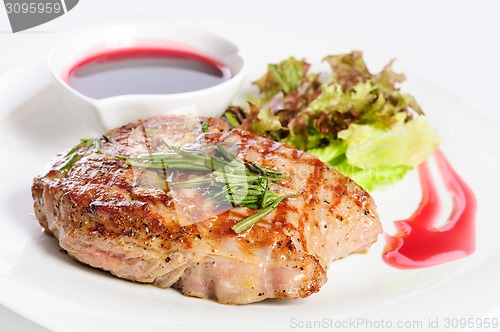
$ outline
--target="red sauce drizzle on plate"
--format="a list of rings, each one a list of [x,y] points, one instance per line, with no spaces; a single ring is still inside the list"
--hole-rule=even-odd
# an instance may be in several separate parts
[[[476,198],[469,186],[465,183],[452,167],[442,152],[438,149],[434,154],[441,174],[448,190],[452,194],[453,208],[446,224],[436,229],[435,225],[441,208],[441,201],[431,175],[430,169],[427,161],[420,165],[418,169],[422,191],[422,198],[419,206],[410,218],[394,222],[398,232],[395,236],[386,235],[386,244],[382,259],[391,266],[403,269],[421,268],[440,264],[465,257],[475,252],[475,230]]]

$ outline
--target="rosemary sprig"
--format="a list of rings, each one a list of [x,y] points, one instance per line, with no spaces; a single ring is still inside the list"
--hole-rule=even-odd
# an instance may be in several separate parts
[[[62,172],[71,168],[76,161],[80,158],[80,155],[76,154],[73,154],[69,160],[61,166],[58,170],[60,172]]]
[[[74,146],[65,156],[66,157],[72,154],[77,150],[82,147],[86,146],[88,150],[89,149],[93,146],[94,146],[95,152],[101,153],[102,149],[101,143],[99,138],[80,138],[80,143]]]
[[[260,210],[231,227],[237,233],[241,233],[270,214],[287,196],[271,191],[270,187],[272,183],[282,181],[287,178],[284,173],[270,168],[259,166],[250,162],[245,162],[225,149],[222,145],[217,145],[212,153],[196,150],[182,149],[174,145],[168,139],[162,139],[169,151],[134,157],[122,156],[116,157],[127,160],[128,164],[135,167],[163,170],[165,175],[165,170],[202,172],[210,175],[185,181],[169,182],[170,188],[204,188],[209,187],[215,191],[214,199],[224,198],[234,206],[246,207]]]
[[[286,197],[286,195],[279,195],[270,205],[256,213],[242,220],[236,224],[231,227],[236,233],[240,233],[244,231],[252,226],[271,213]]]
[[[102,153],[102,147],[101,143],[100,138],[81,138],[80,143],[76,145],[67,152],[64,157],[67,157],[71,156],[66,163],[65,163],[57,170],[60,172],[70,169],[76,161],[80,159],[81,155],[75,152],[79,149],[85,146],[89,149],[93,146],[96,153]],[[105,141],[109,142],[109,138],[103,135],[102,137]]]

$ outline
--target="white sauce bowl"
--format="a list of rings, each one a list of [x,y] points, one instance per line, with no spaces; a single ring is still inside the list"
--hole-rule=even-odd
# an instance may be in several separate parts
[[[158,115],[168,113],[183,113],[187,109],[196,109],[198,116],[217,117],[221,115],[234,97],[241,85],[247,73],[246,61],[239,48],[232,42],[216,34],[182,25],[171,25],[160,23],[137,23],[131,24],[113,25],[91,29],[74,35],[55,46],[50,53],[48,59],[48,66],[63,97],[71,111],[79,118],[98,132],[103,133],[108,130],[141,119],[145,119]],[[157,45],[163,43],[170,45],[179,43],[199,53],[210,57],[222,63],[231,70],[232,76],[229,80],[208,88],[188,92],[168,94],[142,94],[122,95],[99,99],[90,98],[72,88],[64,79],[70,69],[81,60],[92,54],[123,48]]]

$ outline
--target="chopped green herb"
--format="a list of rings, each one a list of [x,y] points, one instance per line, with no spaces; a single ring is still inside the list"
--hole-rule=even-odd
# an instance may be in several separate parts
[[[97,153],[102,153],[102,147],[101,143],[100,138],[81,138],[80,143],[76,145],[68,151],[64,157],[72,157],[58,170],[61,172],[68,169],[72,167],[72,165],[82,156],[76,152],[79,148],[85,147],[88,149],[94,147],[94,151]],[[109,138],[103,135],[102,139],[109,142]]]
[[[286,174],[273,169],[256,165],[250,162],[245,162],[225,149],[222,145],[217,145],[215,153],[210,154],[199,150],[189,150],[178,148],[166,139],[162,140],[170,151],[135,157],[117,156],[117,158],[125,159],[130,166],[163,170],[185,170],[199,172],[210,173],[209,177],[197,178],[185,181],[168,183],[171,188],[198,188],[204,186],[209,186],[215,190],[215,198],[223,196],[234,206],[246,207],[261,210],[244,219],[233,228],[239,234],[264,218],[273,211],[286,196],[270,190],[270,184],[286,180]]]
[[[65,156],[67,157],[68,156],[72,154],[77,150],[82,147],[86,146],[89,150],[93,145],[95,149],[95,152],[99,153],[103,150],[102,149],[101,143],[99,138],[80,138],[80,143],[76,145],[71,149],[68,152]]]
[[[209,128],[209,126],[208,122],[204,122],[201,127],[203,133],[204,132],[208,132]]]
[[[57,170],[60,172],[62,172],[71,168],[76,161],[80,158],[80,155],[76,154],[73,154],[70,159]]]
[[[238,234],[246,230],[264,218],[277,208],[276,207],[286,198],[286,195],[282,195],[274,199],[271,204],[254,214],[242,220],[236,224],[231,227]]]

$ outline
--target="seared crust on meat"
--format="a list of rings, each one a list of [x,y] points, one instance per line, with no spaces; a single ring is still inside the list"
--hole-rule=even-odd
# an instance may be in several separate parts
[[[54,234],[62,248],[78,261],[109,271],[119,277],[145,283],[153,283],[161,287],[175,287],[184,294],[204,298],[212,298],[223,303],[248,303],[270,298],[292,298],[305,297],[318,291],[326,281],[326,270],[332,261],[369,248],[382,231],[375,205],[370,195],[351,180],[316,158],[298,149],[236,129],[230,130],[224,122],[217,119],[196,119],[179,116],[161,116],[145,122],[130,124],[111,131],[100,141],[101,149],[84,145],[74,152],[80,157],[67,170],[59,171],[72,156],[66,156],[67,152],[59,154],[34,181],[32,188],[36,216],[43,227]],[[247,208],[237,207],[199,222],[186,224],[176,211],[175,202],[164,179],[158,171],[132,167],[116,155],[134,156],[164,149],[161,137],[168,137],[175,145],[192,147],[215,144],[233,144],[239,147],[239,158],[287,173],[289,177],[277,189],[289,195],[275,211],[248,230],[237,235],[230,227],[255,211]],[[209,122],[209,132],[202,132],[202,122]]]

